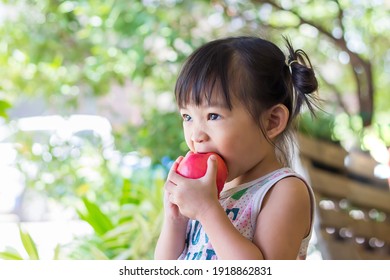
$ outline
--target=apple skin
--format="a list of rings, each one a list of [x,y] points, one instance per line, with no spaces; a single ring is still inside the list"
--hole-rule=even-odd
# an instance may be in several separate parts
[[[187,178],[196,179],[203,177],[206,173],[207,169],[207,160],[211,155],[215,155],[217,160],[217,177],[216,181],[218,194],[218,199],[223,188],[227,178],[228,174],[228,170],[226,165],[224,161],[218,154],[210,152],[208,153],[194,153],[190,152],[185,156],[179,164],[176,171],[179,174]]]

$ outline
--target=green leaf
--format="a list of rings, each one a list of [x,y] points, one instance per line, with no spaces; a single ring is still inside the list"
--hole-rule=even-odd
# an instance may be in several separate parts
[[[59,244],[57,244],[54,250],[53,260],[59,260],[60,258],[60,254],[61,248]]]
[[[115,239],[125,234],[127,234],[137,225],[133,222],[128,222],[117,226],[111,230],[106,233],[103,237],[103,240],[107,241],[111,239]]]
[[[23,260],[23,258],[15,249],[11,247],[7,247],[5,251],[0,252],[0,259],[9,260]]]
[[[21,239],[24,247],[31,260],[39,260],[39,257],[35,242],[33,240],[28,232],[23,231],[21,227],[19,225],[19,230]]]
[[[106,233],[108,231],[114,228],[114,226],[109,217],[103,213],[100,209],[98,205],[90,201],[86,198],[82,198],[86,209],[86,213],[82,213],[81,211],[77,211],[81,219],[82,219],[89,223],[94,229],[98,235],[102,235]]]
[[[0,117],[2,117],[7,118],[8,116],[6,112],[6,111],[12,107],[11,104],[4,100],[0,100]]]
[[[91,247],[91,252],[93,256],[94,259],[97,260],[107,260],[109,259],[105,253],[96,247]]]

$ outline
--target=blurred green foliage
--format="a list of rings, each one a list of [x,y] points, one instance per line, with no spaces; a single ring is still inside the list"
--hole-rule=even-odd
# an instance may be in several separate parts
[[[163,188],[165,172],[157,167],[152,169],[146,168],[137,171],[137,175],[132,181],[124,180],[121,195],[117,199],[98,203],[82,197],[83,204],[77,210],[79,217],[90,225],[94,231],[92,235],[78,237],[67,244],[55,246],[53,259],[101,260],[116,259],[127,259],[142,260],[153,259],[153,253],[161,227],[162,219]],[[20,228],[20,237],[24,248],[27,253],[28,259],[39,259],[39,250],[28,232]],[[10,246],[0,253],[0,259],[20,260],[24,259],[21,253]]]
[[[148,179],[137,182],[125,181],[123,187],[121,196],[113,211],[102,212],[100,205],[83,198],[84,205],[84,209],[78,211],[80,217],[94,228],[95,235],[81,238],[70,244],[63,249],[67,252],[66,258],[75,259],[153,259],[153,253],[160,231],[162,219],[163,186],[164,182],[163,177],[154,177],[157,171],[146,170],[137,172],[147,172]]]
[[[85,196],[97,202],[109,201],[117,199],[121,189],[122,182],[125,178],[121,175],[119,168],[121,164],[120,158],[106,155],[100,138],[92,134],[78,135],[74,135],[68,139],[60,137],[57,133],[49,132],[34,132],[18,131],[12,138],[18,151],[16,164],[24,176],[26,187],[31,188],[37,191],[45,194],[53,200],[60,201],[67,206],[76,206],[80,198]]]
[[[143,155],[150,157],[155,165],[159,163],[165,158],[174,159],[180,155],[184,155],[188,149],[185,143],[182,127],[182,119],[177,112],[173,112],[162,114],[155,109],[147,118],[143,124],[136,127],[130,126],[125,128],[131,136],[129,138],[127,135],[117,131],[115,135],[117,145],[119,150],[137,150]]]
[[[171,114],[172,109],[162,111],[157,96],[163,93],[172,93],[176,77],[182,63],[192,50],[204,42],[217,37],[240,34],[253,34],[263,36],[281,44],[283,34],[291,37],[296,48],[303,48],[310,56],[321,81],[321,97],[326,100],[327,110],[346,110],[350,113],[356,110],[357,89],[365,87],[364,83],[357,87],[357,79],[351,71],[351,61],[358,59],[371,62],[375,89],[374,107],[377,113],[387,111],[390,106],[390,101],[387,97],[387,90],[390,84],[388,47],[389,43],[389,5],[384,1],[260,1],[256,0],[234,1],[182,1],[178,0],[146,1],[139,0],[125,1],[104,1],[98,0],[78,1],[19,0],[15,1],[2,1],[3,9],[8,9],[9,13],[0,24],[0,76],[0,100],[11,104],[27,96],[44,98],[52,109],[66,115],[76,109],[88,97],[98,97],[107,94],[114,85],[125,85],[128,81],[137,88],[135,101],[142,109],[143,124],[128,123],[129,131],[119,131],[132,137],[131,142],[140,143],[138,136],[143,137],[142,133],[133,134],[134,130],[145,128],[145,121],[155,123],[160,122],[159,115]],[[148,154],[162,155],[150,151],[160,146],[152,142],[141,148]],[[176,139],[176,135],[165,134],[164,139]],[[6,108],[0,104],[0,115],[4,115]],[[181,147],[182,139],[178,139],[173,146]],[[181,149],[172,154],[177,157]],[[161,135],[149,134],[160,139]]]
[[[312,116],[309,112],[305,112],[300,116],[298,130],[302,133],[311,137],[314,137],[323,140],[331,142],[335,142],[340,141],[335,138],[334,134],[335,120],[335,116],[325,112],[321,111],[316,114],[316,116]]]
[[[7,118],[7,110],[11,108],[11,104],[8,102],[4,100],[0,100],[0,117]]]

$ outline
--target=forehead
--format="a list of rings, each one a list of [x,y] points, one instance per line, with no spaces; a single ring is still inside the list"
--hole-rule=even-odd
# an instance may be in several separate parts
[[[218,107],[227,109],[231,110],[233,105],[232,102],[231,97],[226,95],[219,87],[215,87],[212,91],[208,91],[195,92],[192,90],[186,95],[184,99],[178,100],[178,104],[179,108],[184,108],[188,106],[199,106]]]

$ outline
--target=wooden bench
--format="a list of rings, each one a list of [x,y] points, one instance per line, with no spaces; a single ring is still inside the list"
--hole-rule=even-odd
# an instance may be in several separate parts
[[[305,147],[300,140],[300,157],[302,165],[306,171],[316,197],[315,231],[318,239],[318,246],[324,259],[335,259],[390,260],[390,191],[380,183],[376,184],[376,180],[362,180],[351,174],[348,170],[340,161],[347,153],[343,150],[328,152],[326,148],[322,147],[321,153],[315,152],[315,148],[307,143]],[[336,164],[332,165],[332,160],[339,160]],[[326,159],[325,163],[320,159]],[[336,149],[336,145],[331,148]],[[314,152],[314,156],[309,155]]]

